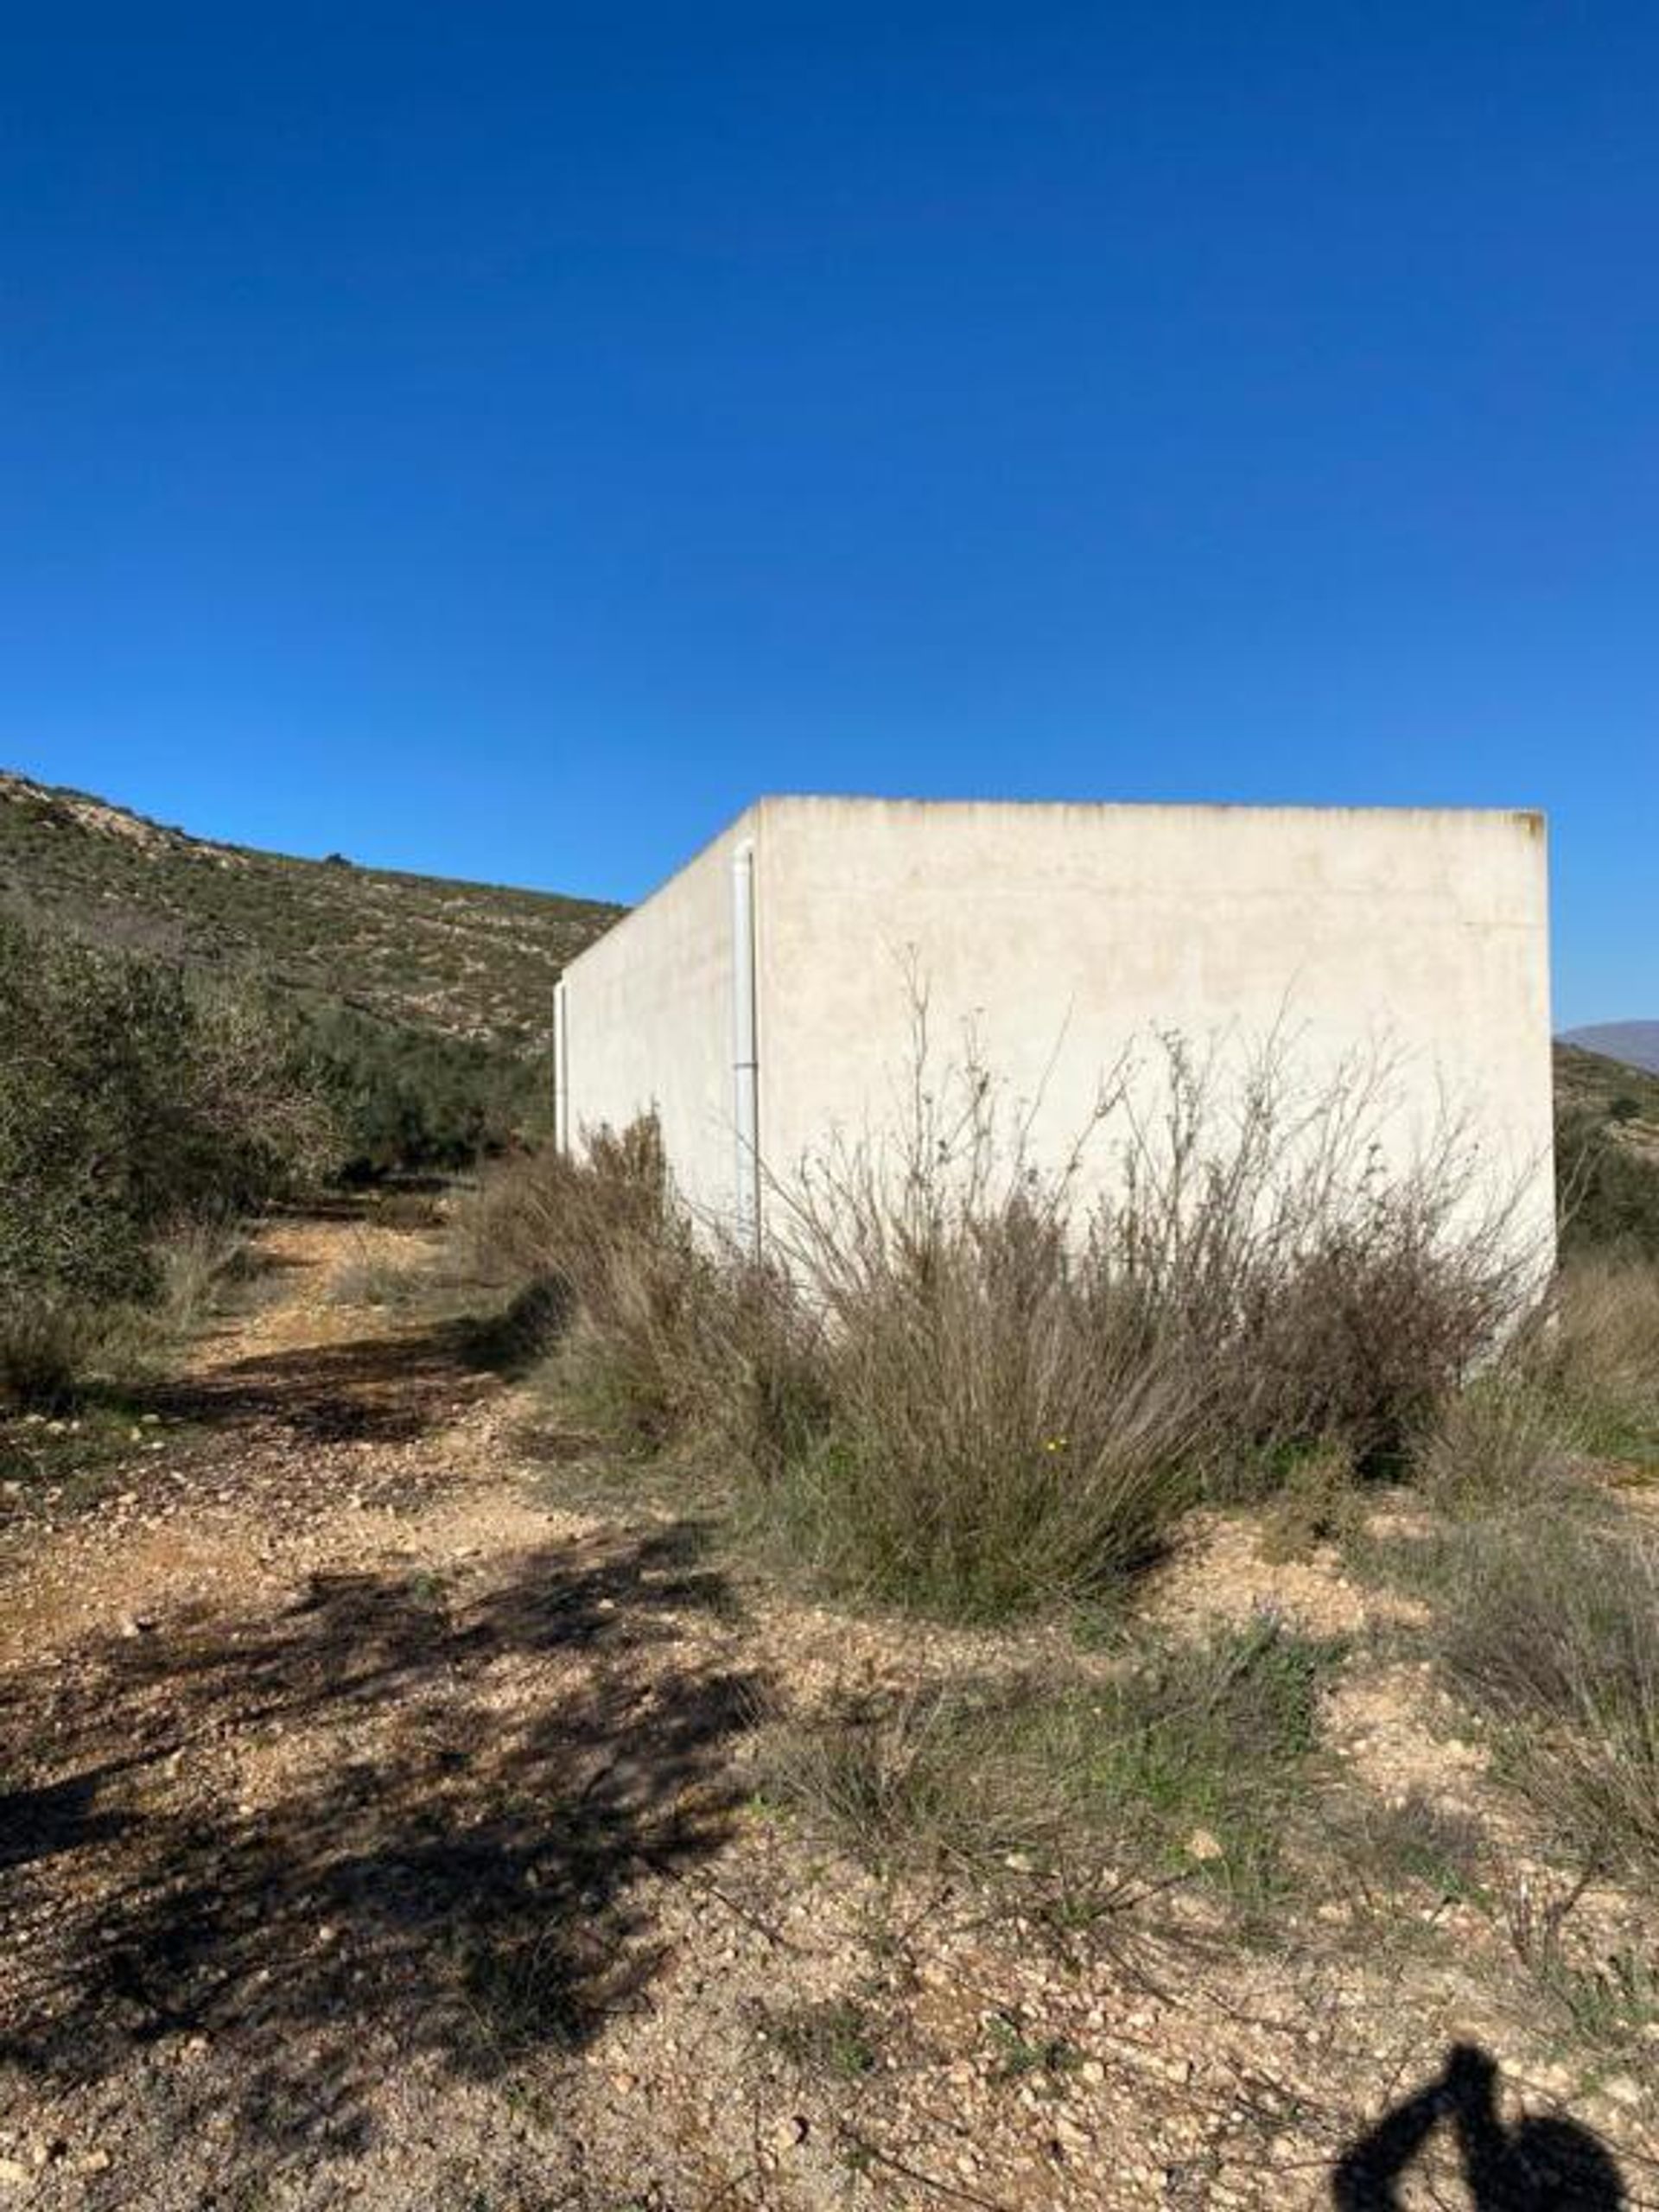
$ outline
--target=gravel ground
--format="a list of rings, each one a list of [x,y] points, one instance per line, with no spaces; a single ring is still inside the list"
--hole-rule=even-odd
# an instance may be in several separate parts
[[[1569,2108],[1618,2158],[1627,2202],[1656,2200],[1651,2037],[1610,2061],[1569,2054],[1478,1902],[1390,1907],[1328,1890],[1287,1915],[1271,1944],[1243,1945],[1195,1885],[1129,1905],[1084,1942],[1057,1945],[1010,1891],[875,1877],[806,1840],[756,1792],[756,1758],[774,1716],[953,1667],[1040,1663],[1044,1637],[994,1642],[840,1617],[747,1586],[691,1517],[648,1507],[618,1478],[613,1510],[549,1483],[545,1439],[512,1389],[467,1363],[465,1337],[416,1313],[343,1306],[325,1294],[356,1232],[340,1222],[284,1222],[265,1233],[279,1295],[222,1325],[92,1507],[9,1495],[0,1528],[0,2205],[511,2212],[544,2208],[1126,2207],[1468,2204],[1457,2152],[1469,2069],[1415,2107],[1456,2046],[1478,2044],[1497,2060],[1497,2123]],[[1338,1792],[1427,1792],[1489,1818],[1522,1866],[1528,1841],[1421,1667],[1398,1656],[1351,1662],[1330,1697],[1325,1728]],[[1361,1643],[1401,1609],[1346,1583],[1331,1557],[1267,1567],[1242,1520],[1205,1521],[1147,1600],[1166,1624],[1236,1617],[1260,1602]],[[1399,2190],[1345,2152],[1402,2104],[1438,2122]],[[1596,1894],[1580,1906],[1591,1949],[1654,1942],[1645,1900]],[[1532,2203],[1607,2204],[1592,2167]],[[814,2044],[803,2020],[842,2024]]]

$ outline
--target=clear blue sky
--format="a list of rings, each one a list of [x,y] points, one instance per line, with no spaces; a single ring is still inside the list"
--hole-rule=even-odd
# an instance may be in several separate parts
[[[1650,3],[1036,4],[478,5],[79,6],[7,10],[0,94],[0,759],[213,834],[283,848],[631,898],[759,790],[1542,804],[1554,817],[1560,1018],[1659,1015],[1659,12]]]

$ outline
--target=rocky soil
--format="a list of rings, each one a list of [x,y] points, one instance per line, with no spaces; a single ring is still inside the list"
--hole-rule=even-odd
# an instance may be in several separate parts
[[[336,1222],[286,1222],[263,1238],[276,1295],[219,1326],[91,1503],[18,1491],[0,1503],[0,2205],[290,2212],[338,2207],[526,2212],[542,2208],[1132,2207],[1469,2204],[1446,2126],[1397,2193],[1344,2152],[1467,2044],[1493,2055],[1503,2116],[1572,2113],[1617,2158],[1627,2202],[1656,2200],[1650,2038],[1599,2057],[1570,2043],[1513,1960],[1491,1903],[1312,1891],[1268,1939],[1243,1944],[1196,1883],[1154,1897],[1127,1883],[1121,1908],[1066,1940],[1028,1910],[1017,1879],[995,1894],[953,1875],[880,1879],[809,1840],[756,1784],[777,1716],[950,1663],[1027,1664],[1042,1647],[915,1631],[788,1602],[731,1567],[696,1513],[664,1505],[480,1363],[466,1330],[415,1311],[340,1305],[327,1291],[356,1230]],[[1526,1869],[1529,1838],[1421,1663],[1387,1639],[1402,1605],[1345,1580],[1331,1554],[1270,1567],[1245,1519],[1205,1521],[1146,1601],[1177,1626],[1268,1603],[1354,1645],[1325,1713],[1332,1789],[1389,1802],[1414,1789],[1482,1817]],[[1643,1900],[1588,1896],[1578,1907],[1594,1945],[1651,1942]],[[1611,2203],[1588,2166],[1581,2192],[1535,2202]]]

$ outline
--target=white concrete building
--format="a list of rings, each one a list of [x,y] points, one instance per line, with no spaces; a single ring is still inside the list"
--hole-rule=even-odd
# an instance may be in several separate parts
[[[760,801],[569,967],[559,988],[556,1027],[561,1137],[655,1108],[682,1193],[705,1214],[760,1234],[773,1186],[835,1134],[880,1136],[897,1112],[912,1048],[912,975],[925,987],[934,1049],[949,1055],[970,1025],[983,1059],[1029,1113],[1033,1154],[1056,1161],[1070,1149],[1122,1052],[1156,1032],[1252,1049],[1274,1033],[1315,1071],[1380,1046],[1395,1058],[1387,1143],[1403,1155],[1451,1102],[1476,1131],[1491,1178],[1525,1184],[1517,1229],[1547,1243],[1554,1230],[1547,864],[1544,821],[1534,812],[950,802],[780,798]]]

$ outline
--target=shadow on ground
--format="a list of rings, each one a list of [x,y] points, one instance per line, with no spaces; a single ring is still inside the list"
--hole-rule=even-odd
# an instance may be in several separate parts
[[[244,2159],[302,2147],[312,2156],[359,2147],[373,2128],[376,2086],[423,2060],[456,2075],[491,2078],[542,2048],[579,2049],[609,2011],[634,1999],[660,1964],[649,1895],[720,1846],[735,1801],[730,1752],[759,1710],[760,1683],[690,1653],[685,1616],[729,1608],[722,1580],[702,1563],[698,1531],[684,1524],[525,1555],[508,1578],[476,1590],[386,1573],[321,1579],[283,1617],[201,1618],[102,1645],[67,1667],[15,1681],[0,1711],[0,1772],[33,1777],[0,1802],[0,1866],[5,1866],[0,2060],[60,2088],[130,2072],[157,2051],[152,2090],[177,2131],[226,2109]],[[41,1747],[73,1746],[75,1770],[53,1772]]]
[[[1453,2045],[1440,2073],[1388,2113],[1376,2126],[1343,2153],[1332,2174],[1333,2212],[1403,2212],[1409,2179],[1437,2132],[1450,2136],[1471,2212],[1617,2212],[1627,2202],[1623,2179],[1612,2154],[1591,2130],[1564,2116],[1532,2116],[1506,2126],[1497,2109],[1497,2064],[1480,2045]]]
[[[145,1402],[172,1418],[211,1426],[275,1426],[317,1443],[411,1441],[443,1425],[494,1388],[499,1370],[480,1348],[476,1332],[462,1322],[445,1320],[423,1327],[251,1356],[155,1392]]]

